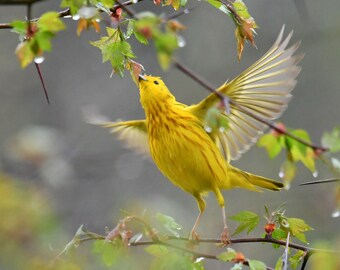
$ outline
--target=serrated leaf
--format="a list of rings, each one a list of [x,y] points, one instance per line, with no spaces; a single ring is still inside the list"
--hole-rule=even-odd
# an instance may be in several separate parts
[[[267,269],[265,263],[261,262],[263,261],[253,260],[248,260],[249,266],[251,270],[265,270]]]
[[[177,223],[174,218],[171,217],[160,213],[157,213],[156,217],[159,222],[170,232],[175,236],[177,237],[181,236],[179,234],[179,232],[182,228],[182,226]]]
[[[241,223],[236,229],[234,233],[232,234],[234,235],[238,234],[246,230],[248,234],[257,227],[257,226],[259,222],[259,216],[255,213],[248,211],[241,211],[241,212],[235,215],[230,217],[230,219]]]
[[[314,229],[307,224],[306,224],[304,220],[297,218],[288,218],[287,221],[289,225],[289,229],[292,235],[301,241],[305,243],[307,243],[305,232],[312,230]]]
[[[237,253],[234,249],[230,248],[227,248],[227,251],[223,252],[218,255],[217,254],[217,259],[218,259],[222,261],[229,262],[233,260],[237,254]]]
[[[59,13],[57,12],[46,12],[40,17],[37,23],[39,30],[48,31],[55,33],[64,29],[65,29],[65,26],[61,19],[59,17]]]
[[[282,147],[277,137],[270,133],[264,135],[259,139],[258,144],[259,147],[264,147],[266,150],[270,158],[275,158],[281,151]]]
[[[330,152],[334,153],[340,151],[340,127],[336,127],[330,132],[324,132],[324,134],[322,136],[321,142],[324,147],[329,148]]]

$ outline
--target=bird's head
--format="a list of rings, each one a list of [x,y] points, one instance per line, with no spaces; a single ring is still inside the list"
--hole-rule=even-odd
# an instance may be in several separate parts
[[[141,102],[144,108],[152,104],[157,104],[176,101],[175,100],[175,98],[171,93],[165,84],[160,77],[156,77],[144,75],[139,75],[139,87],[141,99]]]

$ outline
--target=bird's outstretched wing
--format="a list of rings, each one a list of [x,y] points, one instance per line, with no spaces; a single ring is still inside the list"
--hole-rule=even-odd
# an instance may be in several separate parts
[[[225,114],[229,122],[228,128],[224,131],[212,135],[220,149],[224,152],[228,161],[237,159],[255,143],[257,139],[263,132],[267,126],[252,117],[253,115],[267,121],[276,119],[282,114],[291,98],[291,92],[296,84],[296,78],[300,71],[298,64],[304,55],[293,55],[300,45],[300,41],[287,48],[293,32],[290,32],[287,37],[283,40],[284,27],[282,27],[279,36],[273,45],[260,59],[234,79],[222,85],[216,90],[225,95],[233,101],[231,105],[229,114]],[[216,94],[213,93],[199,103],[188,107],[190,111],[203,121],[209,109],[216,105],[220,101]]]
[[[109,121],[106,117],[99,114],[95,108],[88,108],[84,111],[84,115],[86,122],[106,128],[110,129],[111,133],[115,133],[118,135],[119,139],[124,141],[126,146],[145,156],[150,156],[150,152],[147,133],[146,121],[144,120],[120,121],[118,120],[114,122]]]

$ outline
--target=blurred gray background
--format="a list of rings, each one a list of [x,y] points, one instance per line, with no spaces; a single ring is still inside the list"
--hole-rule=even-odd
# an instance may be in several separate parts
[[[22,71],[14,53],[18,40],[17,35],[7,30],[0,30],[0,126],[0,146],[1,170],[18,178],[35,183],[47,191],[64,228],[71,236],[83,222],[93,231],[103,232],[105,226],[113,226],[122,215],[121,209],[141,213],[144,209],[151,215],[161,212],[171,216],[184,226],[183,236],[188,234],[195,220],[198,210],[194,199],[168,182],[151,162],[126,149],[106,130],[84,123],[82,111],[85,106],[94,105],[104,114],[113,119],[141,119],[145,115],[139,103],[138,91],[128,74],[122,79],[116,76],[110,77],[111,69],[108,63],[102,64],[100,51],[88,43],[99,38],[93,29],[83,32],[79,38],[76,34],[76,22],[66,18],[67,31],[61,31],[53,41],[53,52],[45,54],[46,60],[41,66],[51,101],[50,106],[46,103],[34,64]],[[315,143],[319,143],[322,133],[339,124],[340,78],[339,74],[340,58],[340,4],[338,0],[321,1],[315,0],[306,1],[310,20],[302,19],[293,0],[260,0],[245,2],[260,28],[256,37],[257,50],[247,44],[241,62],[237,62],[233,23],[227,16],[203,2],[189,1],[188,6],[199,5],[188,15],[181,16],[179,20],[189,28],[181,34],[188,44],[176,52],[176,56],[212,83],[218,85],[234,77],[260,57],[273,43],[283,24],[286,24],[286,33],[294,28],[293,42],[303,40],[299,51],[306,54],[301,64],[302,70],[289,107],[281,119],[289,127],[307,129]],[[298,173],[290,191],[254,193],[242,190],[235,190],[224,192],[227,204],[227,215],[233,215],[244,209],[263,214],[264,203],[273,209],[285,202],[288,216],[302,218],[316,230],[306,235],[312,244],[321,239],[332,240],[339,235],[339,219],[330,218],[334,207],[334,184],[300,187],[297,183],[313,180],[313,176],[301,165]],[[208,92],[174,68],[164,73],[158,65],[153,46],[145,46],[131,40],[138,61],[144,65],[147,73],[162,77],[179,101],[190,104],[200,101]],[[283,156],[271,161],[264,150],[254,147],[239,160],[232,164],[247,171],[277,179]],[[213,195],[207,198],[207,209],[198,230],[202,237],[219,237],[222,228],[220,210]],[[0,22],[8,22],[15,19],[24,19],[26,9],[19,7],[0,6]],[[276,261],[271,254],[255,249],[253,244],[242,248],[246,256],[264,260],[269,263]],[[33,13],[34,18],[51,9],[59,11],[59,1],[45,1],[34,6]],[[132,7],[137,11],[152,9],[156,13],[172,10],[155,7],[151,1],[145,1]],[[320,163],[316,163],[320,179],[332,177],[331,173]],[[219,263],[211,262],[212,269],[222,269]],[[229,222],[231,227],[235,229],[235,223]],[[101,34],[105,34],[103,25]]]

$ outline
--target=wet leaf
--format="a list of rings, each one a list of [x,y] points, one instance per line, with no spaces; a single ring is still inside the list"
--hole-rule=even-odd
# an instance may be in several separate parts
[[[156,217],[159,222],[171,233],[175,236],[177,237],[181,236],[179,234],[180,230],[181,232],[182,226],[177,223],[174,218],[171,217],[160,213],[157,213]]]
[[[291,181],[293,180],[296,174],[297,169],[296,165],[291,159],[287,158],[287,160],[285,160],[281,166],[280,173],[280,177],[284,180],[285,188],[288,189],[289,189]]]

